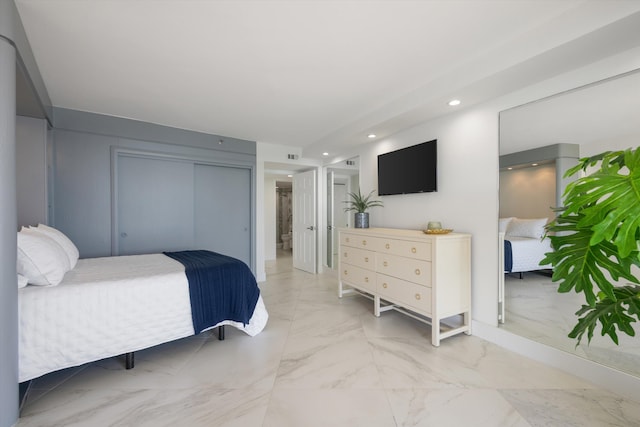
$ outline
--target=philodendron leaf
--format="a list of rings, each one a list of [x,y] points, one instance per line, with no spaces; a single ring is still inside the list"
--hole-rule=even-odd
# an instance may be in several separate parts
[[[612,282],[622,279],[635,283],[640,283],[631,272],[631,265],[640,266],[640,254],[638,247],[640,236],[640,148],[608,152],[580,160],[578,165],[568,171],[565,178],[582,171],[591,173],[568,184],[563,196],[564,204],[555,220],[547,226],[547,231],[556,235],[549,236],[554,252],[547,254],[541,264],[551,264],[553,268],[552,280],[559,282],[559,292],[567,292],[573,289],[584,294],[587,303],[576,314],[581,317],[569,336],[581,340],[586,332],[589,342],[598,323],[602,326],[602,335],[608,335],[617,345],[618,341],[617,330],[632,336],[636,335],[631,324],[640,318],[640,287],[633,285],[617,288]]]
[[[570,214],[579,212],[583,215],[578,225],[583,228],[590,228],[594,231],[589,243],[596,244],[604,240],[613,241],[617,247],[621,257],[627,257],[633,252],[638,250],[636,236],[640,230],[640,150],[627,150],[623,152],[605,153],[601,159],[601,166],[599,170],[570,184],[565,193],[565,213]]]
[[[607,241],[602,241],[594,245],[591,244],[593,232],[589,229],[580,227],[579,224],[582,218],[581,214],[567,215],[563,213],[551,224],[546,228],[550,231],[556,232],[556,236],[549,236],[554,251],[546,254],[540,265],[553,264],[553,270],[552,281],[559,282],[558,292],[568,292],[573,289],[584,294],[588,304],[592,306],[597,302],[595,287],[609,297],[615,300],[614,285],[603,273],[604,270],[608,271],[614,280],[621,278],[637,283],[637,279],[631,274],[631,265],[633,261],[628,258],[620,258],[615,245]]]
[[[634,285],[619,287],[614,288],[615,299],[611,299],[605,296],[593,306],[585,305],[575,314],[583,317],[580,317],[577,324],[569,334],[569,338],[577,338],[576,346],[579,345],[585,333],[587,334],[588,342],[590,342],[598,322],[601,324],[601,336],[607,335],[618,345],[618,336],[616,330],[623,332],[630,336],[635,336],[635,332],[632,324],[640,319],[640,286]]]

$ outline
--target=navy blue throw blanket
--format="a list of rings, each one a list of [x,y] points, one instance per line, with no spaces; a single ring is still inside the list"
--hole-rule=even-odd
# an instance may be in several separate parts
[[[511,272],[513,267],[512,248],[511,242],[507,240],[504,240],[504,268],[506,272]]]
[[[252,316],[259,297],[260,292],[253,274],[245,263],[235,258],[204,250],[192,250],[176,252],[164,252],[164,254],[182,263],[185,267],[185,272],[188,280],[194,330],[196,334],[225,320],[231,320],[247,324]]]

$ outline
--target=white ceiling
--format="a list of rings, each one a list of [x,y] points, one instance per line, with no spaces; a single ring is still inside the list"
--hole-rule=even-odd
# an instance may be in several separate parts
[[[507,1],[472,0],[462,1],[324,1],[50,0],[16,0],[17,7],[53,105],[256,141],[304,147],[304,156],[319,158],[323,150],[333,154],[369,141],[365,136],[372,131],[382,138],[452,110],[445,103],[454,96],[463,100],[460,109],[535,82],[594,57],[615,53],[610,50],[639,40],[593,44],[559,61],[550,52],[640,10],[640,1],[533,0]]]

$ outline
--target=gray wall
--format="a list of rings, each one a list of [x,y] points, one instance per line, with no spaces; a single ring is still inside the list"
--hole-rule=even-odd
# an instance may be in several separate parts
[[[17,331],[18,327],[17,314],[16,244],[16,201],[15,168],[15,52],[13,46],[4,39],[0,39],[0,204],[1,208],[0,213],[0,426],[5,427],[13,425],[17,419],[18,399],[18,382]]]
[[[18,344],[17,337],[18,327],[17,304],[16,254],[16,196],[15,173],[15,117],[16,113],[15,100],[16,59],[15,37],[17,13],[13,2],[9,0],[0,0],[0,382],[0,427],[7,427],[15,424],[18,416]]]
[[[54,109],[53,150],[53,193],[50,197],[54,207],[52,223],[70,237],[78,247],[81,258],[113,255],[112,228],[113,223],[112,208],[112,159],[114,150],[130,150],[162,154],[167,156],[197,159],[221,165],[231,165],[249,168],[252,172],[251,188],[247,190],[247,196],[254,200],[256,155],[254,142],[234,139],[129,120],[70,110]],[[250,238],[251,253],[255,253],[255,231],[251,232]],[[255,207],[251,214],[251,229],[255,230]]]
[[[28,225],[47,224],[47,120],[18,116],[16,120],[16,177],[17,199],[17,216],[18,226]]]

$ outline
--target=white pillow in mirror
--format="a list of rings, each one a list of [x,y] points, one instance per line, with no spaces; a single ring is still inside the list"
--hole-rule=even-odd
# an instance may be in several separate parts
[[[509,224],[514,218],[515,217],[506,217],[504,218],[499,218],[499,232],[504,232],[506,233],[507,228]]]
[[[528,219],[514,218],[509,222],[505,236],[540,238],[544,235],[544,228],[548,220],[547,218]]]
[[[70,270],[69,258],[63,248],[55,241],[46,235],[24,227],[21,231],[17,233],[17,273],[27,277],[28,283],[41,286],[54,286],[60,283],[64,277],[65,273]]]
[[[79,251],[75,245],[65,234],[58,230],[52,227],[39,223],[37,227],[30,227],[30,229],[45,234],[52,239],[61,246],[67,255],[68,259],[69,259],[70,269],[74,268],[78,260],[79,256]]]

